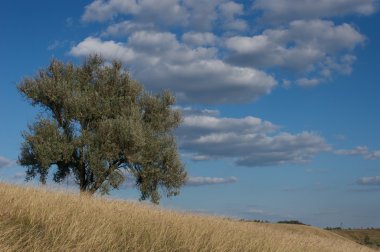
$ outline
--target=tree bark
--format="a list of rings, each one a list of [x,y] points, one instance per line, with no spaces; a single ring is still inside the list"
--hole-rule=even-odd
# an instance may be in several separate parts
[[[81,193],[86,192],[87,183],[86,178],[85,164],[83,163],[84,164],[80,164],[79,170],[80,186],[80,191]]]
[[[40,178],[40,182],[44,187],[46,184],[46,176],[45,175],[41,175]]]

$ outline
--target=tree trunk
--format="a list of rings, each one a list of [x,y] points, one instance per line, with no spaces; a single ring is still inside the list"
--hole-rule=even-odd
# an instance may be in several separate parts
[[[79,168],[80,185],[80,190],[81,194],[85,192],[86,192],[87,183],[86,178],[85,164],[81,164]]]
[[[40,182],[44,187],[46,184],[46,176],[45,175],[41,175],[40,178]]]

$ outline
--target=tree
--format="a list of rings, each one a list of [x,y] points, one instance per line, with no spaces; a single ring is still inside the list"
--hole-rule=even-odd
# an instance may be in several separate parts
[[[140,84],[130,78],[120,62],[115,61],[107,65],[102,58],[96,55],[88,57],[79,68],[71,63],[66,64],[54,59],[48,68],[39,71],[36,77],[23,79],[17,88],[33,106],[42,107],[44,111],[23,135],[24,141],[19,159],[20,164],[27,167],[26,180],[30,180],[39,175],[41,184],[45,184],[49,171],[54,170],[53,181],[60,182],[72,173],[81,191],[91,194],[96,192],[107,193],[113,188],[118,188],[126,178],[126,172],[133,177],[141,193],[141,200],[149,199],[157,204],[163,191],[167,197],[178,194],[181,186],[185,183],[186,175],[184,167],[179,158],[174,131],[181,122],[181,114],[171,107],[175,102],[173,95],[167,90],[156,96],[146,92]]]

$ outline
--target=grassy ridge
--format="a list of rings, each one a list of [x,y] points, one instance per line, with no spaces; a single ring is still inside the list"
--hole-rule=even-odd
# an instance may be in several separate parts
[[[92,198],[61,192],[51,192],[41,189],[20,187],[12,185],[0,184],[0,251],[293,251],[372,251],[372,250],[331,232],[312,227],[294,225],[278,224],[248,223],[215,217],[181,213],[130,202]]]
[[[380,229],[379,228],[375,229],[338,229],[330,230],[335,233],[353,240],[361,244],[380,250]]]

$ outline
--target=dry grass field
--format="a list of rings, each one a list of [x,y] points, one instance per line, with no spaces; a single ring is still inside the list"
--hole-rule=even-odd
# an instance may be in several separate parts
[[[380,229],[378,228],[376,229],[338,229],[330,230],[335,233],[353,240],[361,244],[365,245],[369,247],[375,248],[380,251]]]
[[[332,232],[313,227],[282,224],[271,224],[235,221],[218,217],[197,215],[166,210],[138,203],[87,197],[65,192],[54,192],[36,188],[29,188],[5,184],[0,184],[0,251],[272,251],[289,251],[293,252],[302,251],[341,251],[347,252],[374,251]]]

